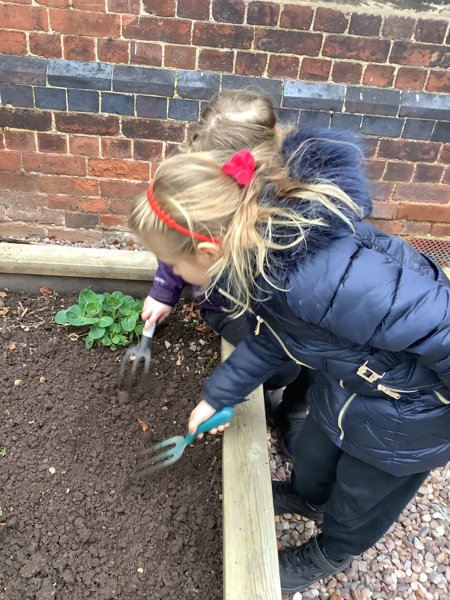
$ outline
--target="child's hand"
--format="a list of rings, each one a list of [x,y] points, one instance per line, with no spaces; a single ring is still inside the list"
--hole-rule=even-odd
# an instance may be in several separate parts
[[[188,429],[191,434],[195,433],[200,424],[208,419],[213,416],[216,411],[213,407],[204,400],[202,400],[194,409],[191,413],[189,421]],[[229,426],[229,422],[225,424],[211,430],[209,433],[213,434],[224,431]],[[197,440],[203,438],[203,432],[197,436]]]
[[[149,296],[145,300],[141,315],[142,319],[146,322],[144,328],[145,331],[149,329],[156,322],[160,323],[164,321],[170,313],[172,309],[171,306],[160,302]]]

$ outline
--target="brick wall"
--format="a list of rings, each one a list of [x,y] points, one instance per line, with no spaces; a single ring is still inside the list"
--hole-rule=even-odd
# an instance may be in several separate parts
[[[407,235],[450,237],[450,50],[449,11],[445,1],[400,0],[392,2],[329,3],[216,0],[18,0],[0,2],[0,195],[0,237],[45,236],[93,243],[125,235],[128,199],[144,187],[158,161],[176,148],[210,96],[221,88],[258,87],[274,98],[280,122],[315,123],[333,127],[348,127],[359,132],[366,140],[368,174],[373,183],[374,219],[383,229]]]

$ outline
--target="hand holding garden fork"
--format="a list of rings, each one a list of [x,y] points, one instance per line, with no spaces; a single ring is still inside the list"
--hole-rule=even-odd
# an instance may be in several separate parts
[[[119,389],[131,389],[136,377],[138,370],[142,366],[141,380],[148,374],[151,363],[151,343],[156,325],[154,322],[147,330],[144,329],[138,345],[133,346],[127,350],[122,360],[119,372],[118,385]],[[127,385],[123,386],[125,382]]]

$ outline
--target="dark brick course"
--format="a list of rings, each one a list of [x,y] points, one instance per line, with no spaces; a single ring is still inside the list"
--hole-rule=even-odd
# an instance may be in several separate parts
[[[167,98],[143,96],[138,95],[136,98],[136,112],[137,116],[150,118],[154,118],[167,119],[167,106],[168,102]]]
[[[361,134],[374,135],[384,137],[399,137],[402,131],[404,124],[404,119],[400,119],[391,117],[371,116],[363,116],[361,130]]]
[[[72,89],[68,89],[68,107],[69,111],[90,112],[99,112],[99,94],[95,91]]]
[[[400,101],[400,92],[395,90],[387,90],[380,88],[356,87],[347,87],[346,102],[345,100],[346,111],[364,113],[384,115],[390,115],[392,116],[397,115]]]
[[[422,92],[403,91],[401,99],[400,116],[412,116],[428,118],[434,118],[446,120],[450,120],[450,95],[428,93]]]
[[[101,108],[102,112],[113,114],[127,115],[131,116],[134,115],[134,97],[131,95],[103,92],[101,100]]]
[[[27,108],[31,108],[34,106],[33,93],[33,89],[31,86],[19,85],[0,85],[0,92],[1,104],[5,105],[9,104],[16,107]]]
[[[413,119],[407,119],[402,133],[402,138],[410,139],[423,140],[427,141],[431,139],[431,135],[433,131],[435,125],[435,121],[431,120]]]
[[[446,143],[450,143],[450,122],[437,122],[431,138],[432,141],[437,141]]]
[[[116,91],[152,94],[162,96],[173,96],[175,81],[175,71],[163,69],[141,67],[123,66],[115,66],[113,76],[113,90]]]
[[[168,114],[169,118],[185,121],[192,121],[197,122],[199,115],[199,103],[193,100],[173,99],[169,99],[169,107]]]
[[[345,87],[340,85],[335,85],[320,83],[290,81],[286,81],[283,105],[289,108],[294,107],[298,108],[332,110],[341,110],[343,106]]]
[[[0,83],[12,84],[16,83],[36,85],[45,85],[46,79],[47,61],[43,59],[0,54]]]
[[[300,126],[308,125],[328,128],[330,123],[330,113],[326,112],[315,111],[309,110],[301,110],[300,115]]]
[[[360,130],[361,121],[362,117],[359,115],[344,113],[333,113],[331,119],[331,126],[336,128],[349,129],[356,131]]]
[[[72,61],[56,59],[50,59],[48,62],[48,83],[53,86],[59,87],[76,88],[88,90],[111,90],[112,66],[104,63],[88,62]]]
[[[44,109],[66,110],[67,106],[66,95],[66,89],[39,88],[35,88],[35,103],[36,107]]]
[[[252,77],[229,75],[222,75],[222,87],[225,89],[244,89],[257,90],[271,97],[276,106],[280,105],[283,91],[282,85],[282,81],[275,79],[264,78],[256,80]]]
[[[179,71],[177,75],[177,93],[184,98],[203,100],[208,99],[220,89],[220,75],[210,73]]]

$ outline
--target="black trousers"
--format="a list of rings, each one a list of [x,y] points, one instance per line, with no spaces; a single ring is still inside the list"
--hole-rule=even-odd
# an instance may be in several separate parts
[[[396,520],[402,511],[415,494],[430,472],[424,472],[402,477],[396,477],[353,457],[339,449],[326,435],[313,418],[309,415],[298,439],[293,459],[294,469],[292,480],[295,491],[310,503],[317,505],[324,504],[324,521],[319,539],[320,544],[330,558],[340,559],[349,554],[357,556],[378,541]]]

